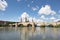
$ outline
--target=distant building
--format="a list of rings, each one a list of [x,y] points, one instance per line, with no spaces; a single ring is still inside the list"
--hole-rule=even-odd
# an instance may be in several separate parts
[[[25,12],[21,15],[20,20],[22,22],[28,22],[29,21],[28,18],[29,20],[29,15]]]

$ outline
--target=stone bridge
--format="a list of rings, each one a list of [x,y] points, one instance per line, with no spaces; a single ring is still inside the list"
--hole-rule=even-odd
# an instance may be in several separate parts
[[[60,22],[17,22],[13,24],[8,24],[11,26],[16,26],[14,27],[22,26],[22,25],[26,27],[30,26],[35,27],[35,25],[39,24],[40,25],[48,25],[52,24],[53,26],[57,26],[55,25],[60,24]]]

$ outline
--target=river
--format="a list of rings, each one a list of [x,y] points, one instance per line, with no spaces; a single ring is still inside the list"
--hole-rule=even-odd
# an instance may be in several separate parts
[[[47,27],[43,28],[37,27],[36,28],[32,27],[16,27],[18,28],[10,27],[3,27],[5,28],[0,28],[0,40],[60,40],[60,28],[55,28]]]

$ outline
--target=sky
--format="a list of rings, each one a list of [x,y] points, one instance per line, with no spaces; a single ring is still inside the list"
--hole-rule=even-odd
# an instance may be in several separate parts
[[[27,17],[31,22],[32,18],[34,21],[40,22],[44,21],[47,22],[51,22],[52,20],[56,21],[60,20],[60,0],[0,0],[0,20],[9,21],[19,22],[21,17]]]

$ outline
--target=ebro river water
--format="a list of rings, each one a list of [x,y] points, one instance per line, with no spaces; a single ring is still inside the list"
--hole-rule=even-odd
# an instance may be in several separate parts
[[[49,27],[43,28],[38,27],[34,28],[35,27],[16,27],[18,28],[10,27],[6,27],[4,28],[0,28],[0,40],[60,40],[60,28],[53,28]]]

